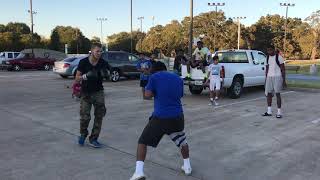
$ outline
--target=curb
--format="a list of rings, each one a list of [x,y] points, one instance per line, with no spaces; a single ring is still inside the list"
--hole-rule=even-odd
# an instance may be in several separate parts
[[[303,88],[293,87],[289,87],[287,88],[286,89],[286,90],[297,91],[304,92],[319,93],[320,93],[320,89],[312,88]]]

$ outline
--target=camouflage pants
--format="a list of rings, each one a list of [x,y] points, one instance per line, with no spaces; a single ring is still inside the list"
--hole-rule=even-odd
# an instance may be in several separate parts
[[[104,93],[103,91],[99,91],[88,95],[87,94],[83,94],[81,98],[80,107],[80,134],[85,137],[88,136],[88,129],[87,131],[91,118],[91,111],[92,105],[94,108],[94,122],[91,134],[89,138],[90,141],[97,139],[98,139],[101,129],[103,117],[105,116],[106,112],[105,102],[104,97]]]

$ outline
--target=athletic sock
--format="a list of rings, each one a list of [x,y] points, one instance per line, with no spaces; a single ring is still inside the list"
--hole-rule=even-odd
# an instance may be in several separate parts
[[[267,111],[268,114],[272,114],[272,109],[269,105]]]
[[[210,97],[210,101],[213,101],[215,99],[211,98]]]
[[[281,115],[282,114],[281,110],[282,109],[278,108],[278,113],[276,114]]]
[[[183,165],[185,169],[191,168],[190,159],[189,158],[182,160],[184,161],[184,165]]]
[[[215,100],[218,100],[218,97],[216,95]]]
[[[142,161],[136,161],[136,168],[135,173],[140,175],[144,174],[143,171],[144,166],[144,162]]]

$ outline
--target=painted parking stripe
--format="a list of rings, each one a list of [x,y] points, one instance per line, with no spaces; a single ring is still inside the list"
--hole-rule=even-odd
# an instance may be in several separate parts
[[[216,109],[217,109],[229,106],[240,104],[250,102],[259,100],[267,98],[265,97],[260,97],[258,98],[257,98],[246,100],[233,103],[223,105],[215,107],[213,108]],[[280,93],[283,95],[295,92],[296,91],[287,91],[289,92]]]

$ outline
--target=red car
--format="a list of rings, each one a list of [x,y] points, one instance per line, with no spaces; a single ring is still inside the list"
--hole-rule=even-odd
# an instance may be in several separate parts
[[[43,58],[35,57],[31,54],[21,54],[15,59],[5,61],[5,63],[8,67],[7,66],[7,70],[12,71],[10,70],[19,71],[23,69],[35,69],[49,70],[53,67],[55,60],[53,59]]]

